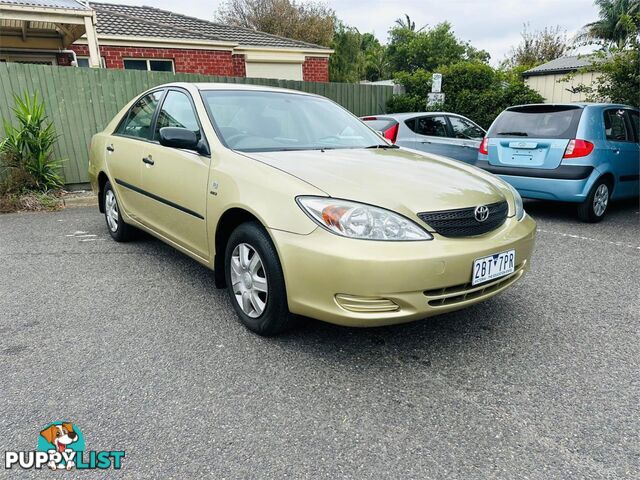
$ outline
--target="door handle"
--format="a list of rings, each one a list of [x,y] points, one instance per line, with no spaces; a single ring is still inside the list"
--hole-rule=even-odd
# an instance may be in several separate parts
[[[429,141],[421,141],[422,144],[430,144],[433,142]]]
[[[114,152],[115,150],[113,146],[114,145],[108,145],[106,148],[106,150],[110,152]]]
[[[616,148],[612,149],[612,150],[614,154],[618,154],[620,153],[620,149]]]
[[[147,156],[149,157],[143,157],[142,161],[146,164],[149,165],[154,165],[155,162],[152,160],[151,156]]]

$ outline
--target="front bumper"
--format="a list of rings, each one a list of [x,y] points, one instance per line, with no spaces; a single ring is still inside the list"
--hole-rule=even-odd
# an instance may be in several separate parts
[[[527,215],[521,222],[510,217],[500,228],[481,236],[469,238],[445,238],[435,235],[434,240],[414,242],[390,242],[347,239],[318,228],[308,235],[301,235],[275,230],[270,231],[279,254],[284,272],[290,312],[342,325],[364,327],[387,325],[412,321],[466,307],[496,295],[516,281],[529,269],[536,228],[535,222]],[[510,276],[472,288],[470,284],[473,261],[482,257],[511,249],[516,249],[516,271]]]

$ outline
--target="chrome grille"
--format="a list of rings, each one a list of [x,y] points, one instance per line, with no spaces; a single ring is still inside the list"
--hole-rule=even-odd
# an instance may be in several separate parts
[[[475,217],[475,207],[451,210],[418,213],[418,217],[432,228],[437,233],[446,237],[463,237],[480,235],[491,231],[499,227],[505,222],[508,212],[508,205],[506,201],[486,205],[489,211],[485,221],[479,222]]]

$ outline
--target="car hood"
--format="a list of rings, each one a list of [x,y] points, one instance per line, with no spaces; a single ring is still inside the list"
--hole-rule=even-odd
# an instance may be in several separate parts
[[[443,157],[405,149],[340,149],[320,151],[295,151],[250,153],[246,155],[297,177],[325,192],[330,196],[376,205],[410,216],[419,212],[455,209],[497,202],[505,199],[500,183],[495,177],[469,165]]]

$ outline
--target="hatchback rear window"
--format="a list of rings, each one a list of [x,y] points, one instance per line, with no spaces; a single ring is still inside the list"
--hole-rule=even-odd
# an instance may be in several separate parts
[[[383,132],[385,131],[397,122],[393,119],[387,118],[378,118],[366,117],[362,119],[368,126],[377,131]]]
[[[536,105],[537,106],[514,107],[504,111],[493,124],[488,134],[489,137],[520,137],[558,139],[568,139],[575,138],[579,122],[583,111],[582,107],[574,106]]]

